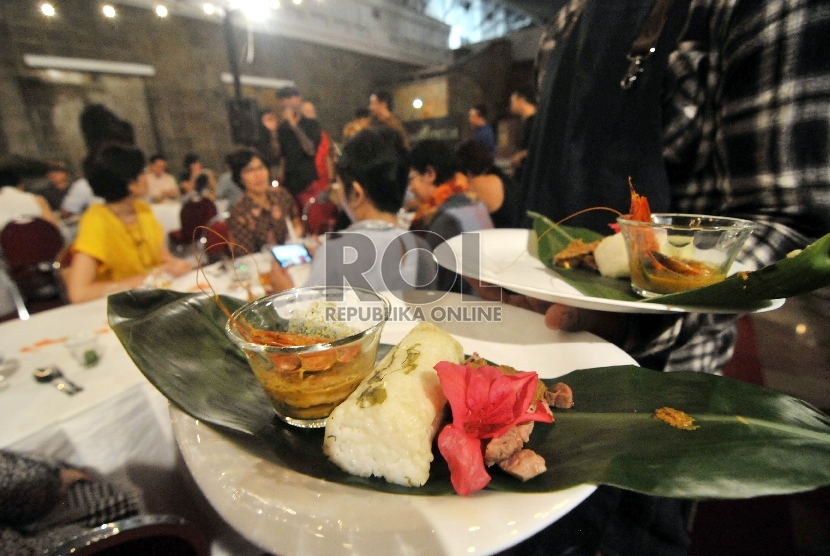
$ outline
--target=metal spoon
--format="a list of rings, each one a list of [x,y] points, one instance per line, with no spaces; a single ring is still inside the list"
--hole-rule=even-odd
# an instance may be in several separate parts
[[[83,388],[66,379],[59,368],[53,366],[49,367],[39,368],[33,372],[36,380],[43,383],[47,383],[55,381],[55,387],[69,395],[73,395],[83,390]]]

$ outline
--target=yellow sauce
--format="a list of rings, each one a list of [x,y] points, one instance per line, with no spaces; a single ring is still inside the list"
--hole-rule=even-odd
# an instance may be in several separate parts
[[[672,426],[684,430],[694,430],[700,427],[696,425],[693,425],[694,419],[690,416],[683,412],[669,407],[665,407],[654,410],[654,418],[663,421]]]
[[[726,276],[726,272],[720,272],[716,269],[703,263],[692,261],[680,261],[685,264],[693,267],[701,273],[694,275],[681,274],[664,268],[658,269],[651,267],[646,268],[643,263],[631,265],[631,280],[634,285],[649,292],[660,294],[672,294],[710,285],[723,281]]]

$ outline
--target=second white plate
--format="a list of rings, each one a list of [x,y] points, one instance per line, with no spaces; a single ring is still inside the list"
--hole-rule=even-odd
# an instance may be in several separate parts
[[[692,307],[618,300],[585,295],[563,280],[527,251],[528,229],[492,229],[476,232],[479,239],[479,252],[464,253],[464,248],[474,249],[474,241],[463,245],[463,235],[451,238],[437,247],[434,252],[438,263],[443,267],[460,273],[534,298],[586,309],[624,313],[681,313],[692,312],[733,314],[737,311],[716,309],[709,307]],[[775,309],[784,304],[784,299],[770,300],[767,305],[756,312]]]

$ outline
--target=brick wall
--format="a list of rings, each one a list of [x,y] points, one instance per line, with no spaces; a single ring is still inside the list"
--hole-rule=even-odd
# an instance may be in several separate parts
[[[30,102],[20,84],[23,78],[34,74],[23,63],[23,54],[39,54],[149,64],[156,68],[156,76],[142,78],[146,97],[149,129],[139,130],[151,145],[141,145],[147,150],[161,150],[170,158],[172,172],[179,172],[183,155],[192,150],[200,154],[208,167],[221,171],[223,155],[232,148],[224,100],[231,95],[232,88],[220,82],[220,73],[230,71],[222,25],[208,21],[172,16],[162,20],[149,10],[119,5],[117,18],[109,20],[102,16],[99,3],[92,0],[61,0],[56,18],[47,18],[38,13],[38,3],[31,0],[3,0],[0,4],[0,108],[1,145],[16,153],[46,157],[60,156],[64,153],[51,152],[43,122],[31,114]],[[294,80],[306,96],[316,104],[321,123],[334,139],[339,139],[341,130],[356,108],[367,105],[370,92],[375,87],[393,84],[415,66],[266,34],[254,34],[254,63],[241,62],[240,69],[243,74]],[[247,37],[244,29],[238,28],[234,31],[239,53],[243,56]],[[277,103],[271,91],[258,91],[259,103]],[[121,110],[118,115],[130,121],[131,114]],[[97,98],[100,92],[85,96],[86,101]]]

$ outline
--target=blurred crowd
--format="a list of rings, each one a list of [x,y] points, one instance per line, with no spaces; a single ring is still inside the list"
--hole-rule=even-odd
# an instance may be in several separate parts
[[[522,122],[512,157],[496,165],[496,134],[484,104],[469,107],[469,122],[472,139],[459,145],[431,139],[411,145],[406,129],[394,113],[393,96],[385,90],[375,91],[338,134],[329,134],[318,121],[315,107],[293,86],[276,91],[279,108],[261,110],[258,135],[225,155],[222,171],[206,168],[198,152],[185,155],[178,177],[170,173],[171,161],[161,152],[149,156],[136,147],[133,125],[101,105],[89,105],[79,119],[87,151],[80,176],[73,176],[64,161],[49,161],[43,180],[25,180],[12,169],[0,170],[0,230],[14,220],[40,218],[59,228],[66,242],[58,258],[68,299],[76,303],[146,284],[161,273],[172,278],[190,271],[196,264],[261,251],[286,243],[304,243],[314,256],[329,232],[356,232],[373,238],[381,250],[410,230],[415,237],[406,241],[399,264],[414,248],[429,250],[461,231],[517,225],[515,180],[522,172],[535,112],[535,91],[523,85],[512,92],[508,109]],[[470,291],[456,275],[437,268],[432,258],[412,255],[407,267],[413,274],[409,283],[386,278],[398,288],[423,287]],[[181,230],[164,230],[152,208],[163,203],[180,203]],[[329,257],[320,257],[308,283],[343,280],[338,274],[325,276],[324,259],[332,266],[336,256],[328,248]],[[288,275],[274,267],[273,288],[290,287]]]

